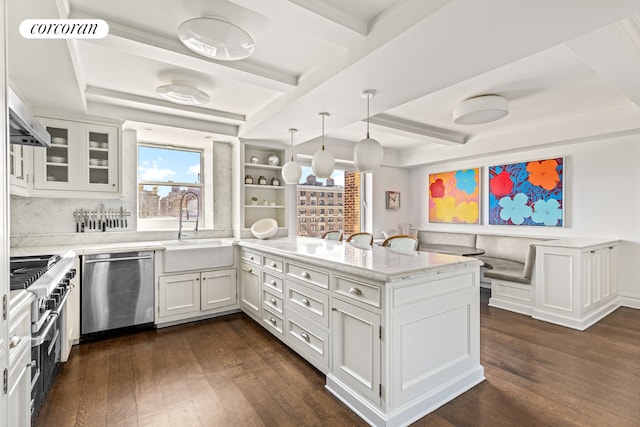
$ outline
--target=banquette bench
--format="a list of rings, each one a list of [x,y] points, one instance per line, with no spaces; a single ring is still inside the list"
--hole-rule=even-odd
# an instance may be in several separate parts
[[[541,239],[526,237],[428,231],[418,230],[419,250],[460,255],[472,255],[479,252],[484,252],[475,256],[485,263],[482,268],[481,282],[482,286],[491,288],[492,292],[489,305],[525,314],[531,314],[534,306],[534,297],[532,281],[536,251],[535,244],[550,239]]]

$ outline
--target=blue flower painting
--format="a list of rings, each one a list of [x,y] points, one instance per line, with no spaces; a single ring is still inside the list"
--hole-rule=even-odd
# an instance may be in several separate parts
[[[551,159],[494,166],[489,167],[489,224],[542,226],[560,227],[564,225],[563,192],[564,158]]]

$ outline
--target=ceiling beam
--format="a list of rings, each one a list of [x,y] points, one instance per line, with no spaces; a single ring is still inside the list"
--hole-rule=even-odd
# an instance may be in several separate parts
[[[270,68],[249,59],[241,61],[220,61],[204,57],[193,52],[176,40],[169,39],[122,25],[112,21],[107,21],[109,28],[109,33],[104,39],[85,39],[84,42],[93,43],[161,62],[172,64],[181,64],[182,67],[208,74],[215,74],[256,86],[281,92],[289,91],[297,85],[299,77]],[[97,19],[78,11],[72,11],[70,17],[76,19]]]
[[[429,137],[436,143],[451,146],[456,146],[463,145],[467,139],[467,135],[453,131],[432,126],[426,124],[405,119],[391,115],[383,113],[370,117],[369,122],[372,124],[401,131],[407,133]]]
[[[268,1],[260,0],[228,0],[232,3],[258,13],[277,22],[283,22],[296,29],[343,47],[348,47],[364,38],[368,32],[368,24],[356,19],[340,11],[320,0],[307,1],[303,0],[272,0]]]
[[[190,114],[195,113],[211,120],[218,120],[224,122],[238,124],[245,121],[245,116],[240,114],[194,106],[182,105],[177,104],[164,100],[106,89],[92,86],[88,86],[85,90],[86,94],[93,97],[103,98],[137,104],[144,105],[150,105],[171,110],[177,112],[182,112],[186,114]]]

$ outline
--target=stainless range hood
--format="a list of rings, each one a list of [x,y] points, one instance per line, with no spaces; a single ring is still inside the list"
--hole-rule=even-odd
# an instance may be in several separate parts
[[[22,101],[12,89],[8,86],[7,91],[7,97],[9,112],[10,136],[10,143],[15,144],[46,147],[51,146],[51,137],[44,126],[35,119]]]

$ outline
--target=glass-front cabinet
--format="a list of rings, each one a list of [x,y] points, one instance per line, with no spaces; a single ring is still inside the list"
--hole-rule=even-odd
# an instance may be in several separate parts
[[[39,118],[51,135],[51,146],[43,150],[34,150],[34,190],[61,190],[65,191],[115,193],[120,192],[118,157],[119,150],[118,127],[46,118]]]
[[[9,166],[10,188],[11,194],[25,196],[29,196],[29,185],[31,172],[32,152],[32,147],[24,145],[10,144],[9,147]]]

